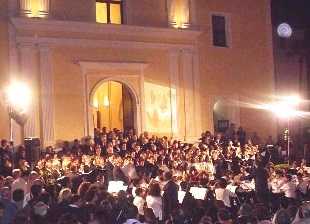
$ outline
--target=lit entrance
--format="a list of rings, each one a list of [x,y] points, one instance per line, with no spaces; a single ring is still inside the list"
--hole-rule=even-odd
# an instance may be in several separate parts
[[[240,113],[239,109],[236,105],[235,106],[233,101],[227,100],[218,100],[214,105],[213,110],[213,114],[214,130],[217,132],[225,132],[232,123],[237,124],[241,123],[240,122]]]
[[[93,118],[93,123],[95,128],[100,128],[106,127],[108,131],[116,128],[120,130],[126,130],[135,128],[135,119],[134,112],[135,114],[134,106],[135,104],[133,96],[130,89],[126,85],[119,82],[113,81],[106,81],[99,85],[94,91],[92,95],[91,102],[93,106],[92,116]]]

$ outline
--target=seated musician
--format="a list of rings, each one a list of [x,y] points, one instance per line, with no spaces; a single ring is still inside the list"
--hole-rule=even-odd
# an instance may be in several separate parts
[[[307,195],[310,181],[307,173],[304,175],[300,173],[298,173],[297,176],[298,183],[297,188],[297,192],[298,196],[300,199],[304,199]]]
[[[235,194],[230,191],[231,190],[226,189],[227,185],[227,183],[224,179],[220,179],[217,183],[215,187],[215,196],[216,200],[222,201],[226,207],[230,208],[232,206],[230,198],[235,197]]]
[[[291,199],[295,199],[297,198],[296,191],[296,184],[293,182],[292,177],[291,175],[286,175],[284,184],[282,186],[280,189],[280,191],[284,193],[287,198]]]

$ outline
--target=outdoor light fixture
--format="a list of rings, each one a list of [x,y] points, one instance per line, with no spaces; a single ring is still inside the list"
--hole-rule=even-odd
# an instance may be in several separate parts
[[[292,36],[293,32],[292,28],[291,27],[288,23],[282,23],[278,26],[277,31],[278,35],[283,38],[290,38]]]
[[[263,109],[266,109],[272,112],[277,116],[281,118],[288,118],[296,116],[298,116],[300,112],[297,110],[297,106],[299,105],[301,101],[300,97],[293,95],[295,96],[292,96],[278,97],[278,100],[276,102],[269,104],[264,105],[265,108]]]
[[[277,97],[277,99],[274,103],[263,105],[263,109],[268,110],[274,113],[277,117],[282,118],[287,120],[287,132],[288,140],[287,144],[288,156],[288,161],[289,163],[290,153],[290,120],[295,117],[299,116],[302,113],[298,110],[298,106],[302,101],[302,100],[299,96],[295,95],[293,95],[289,96]]]
[[[10,125],[10,140],[13,140],[13,129],[12,120],[15,120],[21,127],[21,137],[23,142],[24,136],[24,126],[27,120],[27,113],[29,109],[31,102],[32,95],[30,89],[26,83],[15,81],[13,81],[5,90],[4,94],[5,96],[5,102],[7,106],[10,119],[11,120]]]
[[[8,87],[5,92],[6,100],[7,104],[12,108],[19,113],[25,113],[28,111],[30,103],[31,103],[31,93],[30,89],[25,83],[21,82],[13,81]]]

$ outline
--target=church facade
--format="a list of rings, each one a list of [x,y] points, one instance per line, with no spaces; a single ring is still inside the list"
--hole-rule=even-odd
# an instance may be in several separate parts
[[[190,141],[198,138],[202,131],[217,129],[225,121],[241,126],[250,133],[255,131],[263,136],[274,135],[273,118],[269,113],[244,106],[248,103],[268,102],[274,91],[274,73],[270,11],[270,0],[239,0],[231,2],[224,0],[67,0],[1,0],[0,43],[1,90],[12,80],[23,80],[32,90],[32,100],[27,111],[27,121],[25,127],[25,137],[40,137],[45,146],[53,145],[59,141],[68,140],[93,135],[94,128],[133,128],[139,133],[146,131],[154,134],[170,136],[183,140]],[[19,127],[14,121],[9,120],[6,103],[0,103],[0,138],[13,138],[17,143],[21,137]]]

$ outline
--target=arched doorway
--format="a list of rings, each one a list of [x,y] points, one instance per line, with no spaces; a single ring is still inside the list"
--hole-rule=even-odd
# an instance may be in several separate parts
[[[120,82],[116,81],[109,80],[109,81],[100,82],[94,89],[91,96],[90,102],[92,106],[92,119],[94,128],[98,128],[101,129],[105,127],[109,130],[116,128],[122,130],[136,129],[135,122],[136,117],[135,116],[136,111],[135,106],[136,105],[134,96],[131,90],[127,85]]]
[[[214,104],[213,109],[213,118],[214,128],[215,132],[225,132],[231,124],[239,125],[240,121],[240,114],[239,107],[231,100],[221,99],[223,100],[219,100]]]

